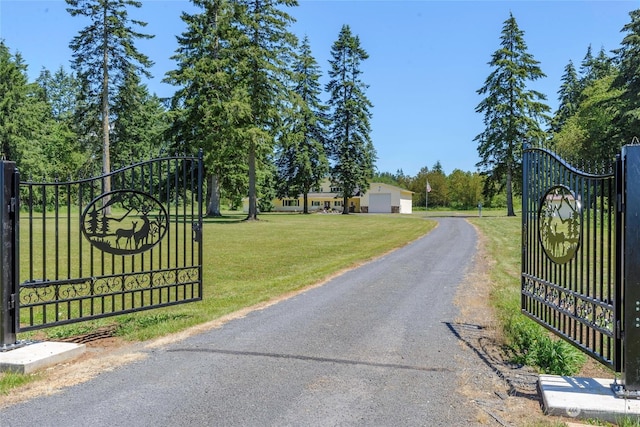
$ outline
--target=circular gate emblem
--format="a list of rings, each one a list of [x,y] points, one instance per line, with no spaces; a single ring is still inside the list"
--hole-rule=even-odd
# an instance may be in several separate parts
[[[93,200],[85,209],[82,214],[81,221],[82,232],[92,245],[102,251],[118,255],[130,255],[144,252],[152,248],[164,238],[168,228],[168,215],[163,205],[156,199],[148,194],[133,190],[118,190],[101,195]]]
[[[581,205],[569,188],[562,186],[553,186],[542,198],[538,214],[539,224],[539,240],[547,256],[555,263],[562,264],[569,262],[577,252],[580,243]]]

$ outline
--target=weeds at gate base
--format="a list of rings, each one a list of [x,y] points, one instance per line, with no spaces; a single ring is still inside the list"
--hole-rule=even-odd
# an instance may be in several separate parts
[[[513,355],[511,361],[515,363],[539,368],[542,373],[556,375],[566,375],[571,376],[577,374],[586,361],[586,356],[562,340],[552,339],[546,331],[532,321],[522,316],[512,316],[507,319],[504,329],[509,339],[507,344]]]
[[[40,379],[42,375],[38,373],[28,374],[23,374],[11,372],[0,372],[0,395],[7,395],[11,389],[15,388],[36,380]]]

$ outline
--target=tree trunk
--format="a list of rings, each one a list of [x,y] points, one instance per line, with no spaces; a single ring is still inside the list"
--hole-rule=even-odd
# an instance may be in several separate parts
[[[255,141],[251,141],[250,144],[248,156],[249,182],[249,200],[248,215],[246,220],[257,220],[257,205],[256,182],[256,152]]]
[[[348,203],[348,197],[345,193],[343,196],[343,210],[342,214],[344,215],[348,215],[349,214]]]
[[[210,177],[210,184],[208,190],[209,201],[207,208],[206,216],[221,217],[220,208],[220,201],[219,184],[217,174],[212,173]]]
[[[512,176],[512,168],[511,164],[508,164],[506,174],[506,194],[507,212],[507,216],[515,216],[513,204]]]
[[[308,192],[305,191],[303,195],[303,212],[304,214],[308,214],[309,213],[308,208]]]

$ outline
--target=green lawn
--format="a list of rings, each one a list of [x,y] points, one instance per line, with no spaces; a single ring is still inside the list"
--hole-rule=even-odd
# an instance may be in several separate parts
[[[224,315],[321,281],[341,270],[352,267],[405,244],[423,235],[433,228],[435,223],[424,218],[424,214],[408,215],[262,214],[259,221],[243,222],[245,214],[227,214],[220,218],[205,218],[203,234],[203,301],[161,309],[148,310],[139,313],[43,330],[48,338],[57,338],[86,332],[92,328],[116,324],[118,334],[127,339],[136,340],[147,339],[182,330],[191,326],[216,319]],[[20,334],[19,339],[26,339],[33,335]]]

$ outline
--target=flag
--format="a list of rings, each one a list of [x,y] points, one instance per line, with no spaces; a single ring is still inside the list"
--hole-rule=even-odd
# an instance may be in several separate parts
[[[426,185],[426,189],[427,193],[431,192],[431,190],[432,190],[430,185],[427,179]]]

